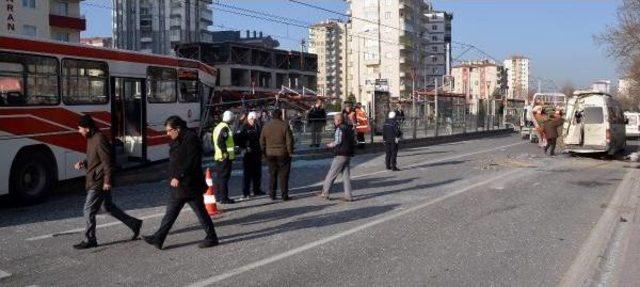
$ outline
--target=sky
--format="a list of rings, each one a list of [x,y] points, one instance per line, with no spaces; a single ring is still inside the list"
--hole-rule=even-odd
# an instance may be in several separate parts
[[[578,88],[586,88],[593,80],[608,79],[615,83],[618,76],[618,65],[615,59],[608,57],[605,48],[595,43],[593,37],[605,30],[607,25],[616,25],[616,9],[621,0],[433,0],[435,8],[453,13],[453,41],[474,45],[495,59],[500,61],[511,55],[524,55],[531,59],[531,73],[536,77],[545,79],[543,89],[560,88],[569,82]],[[300,40],[307,37],[308,33],[307,29],[221,11],[228,8],[213,5],[214,25],[209,30],[252,30],[263,31],[265,35],[271,35],[281,42],[281,48],[299,50]],[[302,23],[312,23],[331,18],[341,18],[341,16],[283,0],[219,0],[223,4],[264,12],[298,20]],[[82,12],[87,19],[87,31],[83,32],[83,37],[111,35],[111,0],[89,0],[82,2]],[[324,0],[320,1],[302,0],[334,11],[344,12],[347,6],[345,0]],[[462,56],[462,60],[488,58],[475,49]],[[461,47],[454,47],[453,55],[454,59],[462,52]]]

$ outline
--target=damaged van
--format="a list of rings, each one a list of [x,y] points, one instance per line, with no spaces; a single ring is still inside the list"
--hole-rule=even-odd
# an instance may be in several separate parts
[[[565,122],[563,127],[564,141],[566,150],[571,153],[605,153],[612,155],[626,148],[625,122],[625,118],[619,102],[610,95],[605,93],[597,92],[576,92],[567,102],[566,107]]]

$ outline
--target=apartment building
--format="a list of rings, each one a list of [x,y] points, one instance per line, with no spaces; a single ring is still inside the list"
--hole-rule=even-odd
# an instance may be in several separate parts
[[[426,83],[433,83],[437,78],[442,84],[441,80],[443,75],[449,75],[451,71],[451,57],[452,25],[453,15],[449,13],[441,11],[433,11],[426,13],[426,18],[425,27],[428,39],[428,43],[426,48],[426,52],[429,56],[425,64]]]
[[[209,42],[213,39],[207,27],[213,24],[213,14],[210,5],[213,0],[113,0],[113,30],[114,46],[118,48],[160,54],[174,54],[174,47],[180,43],[203,42]]]
[[[337,20],[328,20],[316,24],[311,27],[309,31],[309,52],[317,55],[318,59],[318,74],[317,81],[318,91],[321,95],[345,99],[348,97],[347,88],[348,83],[347,74],[347,34],[346,24]]]
[[[507,72],[504,67],[499,65],[492,61],[488,60],[482,60],[480,61],[471,61],[462,63],[453,67],[451,74],[454,80],[453,93],[467,95],[467,103],[470,104],[470,112],[475,114],[478,109],[478,104],[485,101],[500,98],[506,93],[507,85]]]
[[[528,96],[529,88],[529,59],[523,56],[512,56],[504,61],[504,66],[507,70],[508,80],[508,90],[507,97],[510,99],[519,99],[523,100]]]
[[[0,23],[0,35],[17,35],[68,42],[80,42],[80,32],[86,30],[86,21],[80,12],[80,4],[81,0],[2,0],[3,4],[0,10],[0,18],[4,23]]]
[[[348,80],[350,92],[359,101],[366,103],[371,102],[376,82],[384,82],[391,98],[410,98],[412,91],[432,86],[435,80],[449,73],[447,65],[450,60],[450,52],[451,28],[452,14],[434,11],[432,4],[427,0],[366,0],[362,1],[348,0],[349,12],[353,16],[348,24],[348,65],[349,73]]]

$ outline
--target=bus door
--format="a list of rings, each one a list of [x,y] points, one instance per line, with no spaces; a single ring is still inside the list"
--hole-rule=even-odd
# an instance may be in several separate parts
[[[112,110],[112,126],[115,144],[114,145],[115,149],[116,161],[118,167],[125,168],[142,164],[146,161],[146,125],[146,83],[145,79],[111,77],[113,103]]]

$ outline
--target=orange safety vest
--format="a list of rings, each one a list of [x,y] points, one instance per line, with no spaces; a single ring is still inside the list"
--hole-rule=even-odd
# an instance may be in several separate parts
[[[361,133],[366,133],[370,131],[370,128],[368,119],[366,116],[365,112],[361,109],[356,109],[356,132]]]

